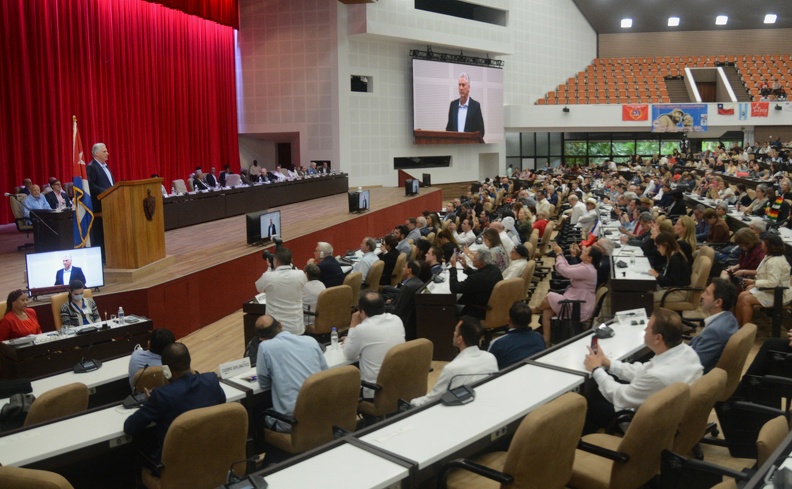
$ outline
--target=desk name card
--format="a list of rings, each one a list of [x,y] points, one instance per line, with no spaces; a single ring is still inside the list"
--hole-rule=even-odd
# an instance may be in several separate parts
[[[225,379],[232,377],[251,368],[250,360],[247,356],[245,358],[222,364],[219,366],[220,378]]]

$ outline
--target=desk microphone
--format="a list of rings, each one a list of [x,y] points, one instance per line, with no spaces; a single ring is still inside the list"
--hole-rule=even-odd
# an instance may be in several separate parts
[[[481,376],[486,377],[498,375],[498,372],[494,372],[490,373],[482,373],[460,374],[455,375],[448,381],[448,391],[441,396],[441,403],[446,406],[458,406],[472,402],[475,398],[475,391],[470,387],[464,385],[451,389],[450,387],[454,379],[458,377],[473,376]]]
[[[73,368],[73,373],[84,373],[91,372],[97,370],[102,367],[102,363],[100,360],[87,358],[87,354],[95,343],[91,343],[86,350],[86,355],[83,355],[81,359]],[[77,333],[77,334],[81,334],[81,331],[88,330],[86,331],[92,332],[96,331],[96,327],[87,327]]]
[[[132,409],[137,407],[141,407],[146,400],[146,392],[136,393],[137,386],[146,370],[149,366],[149,364],[145,364],[141,372],[132,388],[131,394],[124,399],[123,404],[124,408],[128,409]]]

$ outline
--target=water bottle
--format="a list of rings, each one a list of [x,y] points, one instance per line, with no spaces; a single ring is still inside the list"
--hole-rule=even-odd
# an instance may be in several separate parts
[[[338,333],[336,327],[333,327],[331,331],[331,351],[337,351],[339,348],[339,340]]]
[[[124,323],[124,312],[123,307],[119,307],[117,316],[119,325],[123,325]]]
[[[176,194],[175,187],[173,186],[172,185],[170,195],[174,195]]]

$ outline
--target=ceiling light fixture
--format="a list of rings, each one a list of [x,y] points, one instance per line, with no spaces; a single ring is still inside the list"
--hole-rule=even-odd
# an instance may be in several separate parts
[[[632,26],[632,19],[630,18],[626,18],[621,20],[621,27],[624,28],[631,28]]]
[[[722,15],[720,15],[716,17],[716,25],[726,25],[728,20],[728,16]]]
[[[775,23],[777,19],[777,15],[775,14],[766,14],[764,19],[764,23],[767,24],[773,24]]]
[[[678,17],[669,17],[668,22],[668,26],[670,27],[674,27],[679,26],[680,20],[680,18]]]

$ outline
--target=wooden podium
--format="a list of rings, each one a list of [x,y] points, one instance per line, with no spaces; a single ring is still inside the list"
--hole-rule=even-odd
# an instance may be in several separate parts
[[[472,132],[436,131],[414,129],[414,144],[418,145],[445,144],[481,144],[485,142],[479,131]]]
[[[139,269],[165,258],[165,250],[163,204],[161,187],[163,178],[152,178],[150,179],[119,182],[99,195],[98,199],[102,202],[102,212],[104,224],[104,236],[106,259],[106,268],[111,269]],[[153,212],[150,220],[146,217],[145,203],[150,195],[154,200]]]

